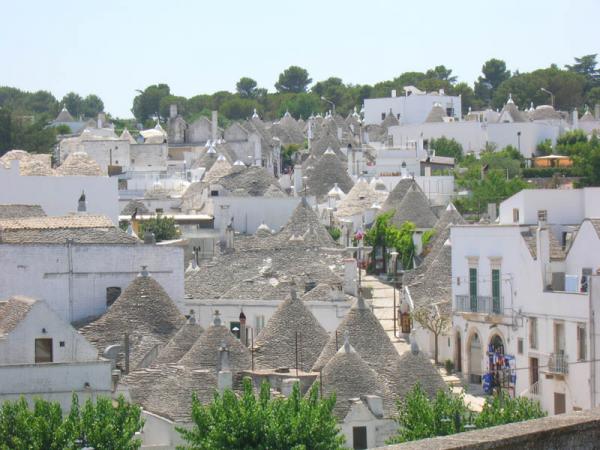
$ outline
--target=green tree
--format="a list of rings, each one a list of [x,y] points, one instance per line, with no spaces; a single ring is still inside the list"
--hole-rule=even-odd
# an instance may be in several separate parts
[[[430,143],[431,148],[435,151],[435,156],[443,156],[450,157],[454,158],[457,162],[461,160],[463,155],[463,150],[461,144],[454,139],[449,139],[443,136],[437,139],[432,139]]]
[[[236,84],[236,91],[239,96],[243,98],[255,98],[257,95],[257,83],[254,79],[247,77],[242,77]]]
[[[439,65],[434,68],[429,70],[425,73],[425,77],[439,80],[446,81],[452,84],[456,82],[457,77],[452,75],[452,70],[447,68],[443,65]]]
[[[85,117],[96,117],[99,113],[104,111],[104,104],[100,97],[94,94],[90,94],[83,99],[82,104],[82,112]]]
[[[483,76],[480,76],[475,83],[475,93],[480,100],[485,105],[490,105],[492,99],[496,90],[500,85],[503,82],[509,79],[511,75],[510,71],[506,69],[506,65],[504,61],[494,58],[492,58],[484,63],[482,67]]]
[[[154,234],[156,242],[177,239],[180,234],[175,222],[173,218],[160,215],[140,222],[140,226],[141,238],[147,232],[155,233]]]
[[[78,118],[83,111],[82,106],[83,98],[78,94],[74,92],[69,92],[62,98],[61,103],[69,112],[74,118]]]
[[[343,448],[343,438],[339,433],[335,417],[332,413],[335,402],[335,396],[324,399],[319,398],[318,386],[314,384],[307,396],[302,396],[296,383],[289,398],[271,398],[270,385],[264,381],[257,397],[253,391],[252,383],[249,378],[245,378],[243,384],[243,394],[239,397],[230,390],[225,390],[224,394],[215,393],[213,402],[206,406],[202,405],[194,393],[192,401],[192,428],[181,428],[177,429],[190,448],[201,450],[226,449],[260,449],[283,450],[294,449],[337,450]]]
[[[464,115],[468,112],[470,108],[476,110],[480,108],[484,105],[479,99],[476,95],[473,89],[466,83],[462,82],[454,85],[449,93],[453,94],[451,95],[461,96],[461,105],[462,109],[461,113]]]
[[[594,108],[596,104],[600,104],[600,86],[598,86],[590,89],[587,94],[586,98],[586,102],[589,107],[593,109]]]
[[[33,408],[30,408],[24,397],[14,402],[6,401],[0,406],[0,450],[17,449],[40,450],[76,450],[82,448],[82,442],[87,446],[99,449],[116,450],[133,450],[141,448],[141,441],[135,437],[135,433],[140,430],[143,425],[140,408],[126,403],[122,395],[114,406],[111,398],[100,397],[94,402],[89,398],[81,409],[77,395],[74,393],[70,413],[64,416],[59,403],[38,399],[33,400]]]
[[[308,119],[312,113],[323,111],[323,105],[319,97],[311,93],[300,93],[298,94],[290,94],[281,99],[282,101],[276,109],[276,117],[281,117],[286,111],[296,118]]]
[[[545,156],[550,155],[553,153],[553,149],[552,142],[550,139],[545,139],[545,140],[537,144],[536,149],[536,155],[539,156]]]
[[[150,119],[161,119],[160,110],[161,99],[170,95],[170,87],[166,84],[150,85],[142,91],[138,91],[139,95],[134,98],[132,112],[137,120],[143,123]]]
[[[384,261],[387,261],[388,250],[396,250],[398,253],[398,259],[401,263],[404,269],[408,269],[412,268],[412,260],[414,256],[414,244],[412,236],[416,228],[414,224],[410,222],[403,223],[400,228],[394,225],[391,221],[395,211],[389,211],[378,216],[374,223],[365,235],[365,240],[366,244],[373,247],[373,253],[377,247],[382,248]]]
[[[397,403],[398,413],[396,420],[399,426],[398,434],[386,442],[392,444],[401,443],[433,437],[453,434],[464,431],[464,425],[468,423],[470,414],[462,395],[456,395],[447,390],[440,390],[433,399],[430,399],[420,385],[416,384],[401,402]]]
[[[290,66],[281,73],[275,86],[278,92],[287,93],[297,93],[306,92],[307,87],[312,81],[306,69],[296,66]]]
[[[10,111],[8,108],[2,107],[0,110],[0,156],[12,149],[12,116]]]
[[[247,119],[251,117],[254,109],[258,106],[256,102],[252,100],[246,98],[232,97],[222,103],[220,111],[224,116],[231,120],[240,120]]]
[[[439,336],[444,334],[450,327],[451,323],[451,318],[448,316],[441,313],[435,304],[425,307],[419,307],[412,312],[413,319],[425,329],[431,332],[434,337],[434,360],[435,364],[438,364],[439,344]]]
[[[573,161],[573,170],[576,175],[581,177],[576,184],[577,187],[594,186],[600,186],[600,140],[595,133],[589,140],[581,130],[574,130],[563,135],[557,141],[556,149],[557,153],[570,156]]]
[[[590,54],[579,57],[575,57],[575,63],[572,65],[566,65],[567,70],[584,76],[586,80],[586,92],[600,84],[600,71],[597,67],[597,54]]]
[[[525,397],[520,397],[512,398],[506,392],[502,391],[500,393],[486,399],[481,412],[475,419],[475,425],[479,428],[484,428],[538,418],[545,417],[546,413],[542,410],[539,402]]]

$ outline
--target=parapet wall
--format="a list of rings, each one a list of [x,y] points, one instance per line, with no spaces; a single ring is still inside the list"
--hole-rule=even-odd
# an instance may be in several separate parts
[[[381,447],[382,450],[415,450],[419,449],[454,450],[526,449],[530,450],[565,449],[572,449],[583,450],[600,448],[600,407],[594,410],[577,412],[479,430],[449,436],[427,439],[393,446]]]

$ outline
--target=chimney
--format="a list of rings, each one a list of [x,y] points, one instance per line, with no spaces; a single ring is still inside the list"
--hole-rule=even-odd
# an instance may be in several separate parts
[[[579,128],[578,117],[578,113],[577,109],[574,109],[572,113],[572,125],[574,129],[575,129]]]
[[[177,109],[177,105],[175,104],[171,104],[169,108],[169,115],[171,119],[176,118],[178,113]]]
[[[83,190],[78,201],[78,206],[77,211],[80,212],[86,212],[86,198],[85,193]]]
[[[97,118],[97,128],[100,129],[104,127],[106,120],[106,116],[104,112],[99,112]]]
[[[246,318],[245,314],[244,313],[242,309],[239,315],[240,329],[240,340],[242,344],[246,347],[248,346],[247,339]]]
[[[150,275],[148,270],[147,269],[147,265],[142,265],[141,267],[141,271],[139,275],[137,276],[142,277],[149,277]]]
[[[227,389],[232,389],[232,373],[230,369],[229,356],[229,350],[227,347],[225,342],[223,341],[219,349],[219,369],[217,375],[217,387],[219,392],[223,393]]]
[[[397,91],[394,89],[392,89],[391,92],[391,97],[394,98],[397,96]]]
[[[549,231],[543,222],[540,222],[536,230],[536,253],[537,259],[541,273],[544,287],[552,283],[551,277],[550,256],[550,248]]]
[[[403,161],[401,165],[401,178],[407,178],[409,177],[408,172],[407,166],[405,161]]]
[[[358,292],[357,281],[357,261],[353,258],[344,259],[344,271],[343,288],[345,293],[351,295],[356,296]]]
[[[213,142],[216,142],[217,138],[218,128],[218,112],[216,111],[212,111],[211,130],[211,137]]]

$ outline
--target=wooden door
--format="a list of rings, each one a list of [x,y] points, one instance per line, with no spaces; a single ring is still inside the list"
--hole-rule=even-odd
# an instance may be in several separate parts
[[[367,430],[366,426],[362,426],[358,427],[353,427],[353,449],[368,449],[367,440]]]
[[[554,413],[557,414],[562,414],[566,412],[566,401],[565,394],[561,393],[554,393]]]

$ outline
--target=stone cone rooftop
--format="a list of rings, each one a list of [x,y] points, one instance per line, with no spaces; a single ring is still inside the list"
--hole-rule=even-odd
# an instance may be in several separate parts
[[[344,341],[345,332],[349,332],[349,343],[372,369],[387,380],[391,380],[389,372],[399,356],[383,327],[364,300],[359,298],[339,325],[336,332],[332,333],[328,342],[319,356],[313,367],[313,371],[319,371],[333,358]]]
[[[186,321],[186,322],[173,337],[160,351],[155,361],[156,364],[167,363],[175,363],[181,359],[190,349],[200,336],[204,330],[196,321],[193,317]]]
[[[407,192],[402,201],[396,210],[392,219],[392,223],[399,227],[405,222],[409,221],[415,224],[417,229],[424,229],[433,228],[437,219],[431,208],[429,201],[423,192],[419,188],[412,186]]]
[[[296,208],[281,232],[277,234],[277,238],[282,241],[289,241],[291,237],[305,236],[304,245],[309,245],[336,247],[337,245],[325,227],[320,221],[315,212],[304,197]]]
[[[389,194],[386,200],[383,205],[382,209],[385,213],[390,210],[396,210],[404,198],[409,189],[414,186],[418,187],[417,183],[411,178],[402,178],[396,185]]]
[[[140,275],[126,288],[115,302],[102,317],[81,329],[82,334],[97,347],[101,353],[109,346],[115,344],[123,344],[125,332],[130,334],[130,365],[132,369],[139,366],[147,355],[155,346],[167,344],[185,322],[185,318],[180,312],[175,304],[157,281],[150,276]]]
[[[251,368],[251,354],[249,349],[243,346],[239,340],[232,334],[228,328],[220,324],[219,325],[213,324],[201,334],[199,338],[185,355],[179,360],[178,365],[182,365],[189,368],[208,369],[215,373],[219,370],[220,353],[219,349],[225,344],[229,351],[229,364],[232,372],[237,373]]]
[[[306,174],[309,193],[316,196],[320,199],[325,198],[327,194],[336,183],[345,193],[349,192],[354,184],[342,162],[333,152],[325,152],[319,159],[312,170],[308,170]]]
[[[97,162],[90,157],[86,152],[72,152],[67,157],[63,163],[56,169],[57,175],[68,176],[100,176],[105,175]]]
[[[306,372],[310,371],[318,356],[329,339],[329,335],[300,298],[293,292],[277,309],[259,335],[255,343],[255,361],[260,368],[275,369],[283,367],[290,368],[296,368],[296,342],[298,350],[299,369]]]
[[[328,397],[335,392],[336,402],[333,413],[340,421],[345,418],[351,407],[351,399],[357,399],[364,395],[376,395],[382,398],[384,402],[384,415],[392,415],[394,402],[388,388],[376,373],[350,345],[343,345],[340,349],[327,363],[323,368],[321,375],[323,396]]]

